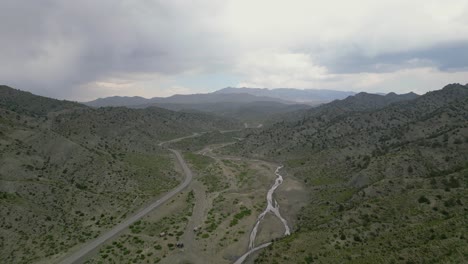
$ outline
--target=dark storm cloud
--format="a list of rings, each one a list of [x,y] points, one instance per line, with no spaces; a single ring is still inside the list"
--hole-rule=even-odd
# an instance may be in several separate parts
[[[114,75],[136,73],[152,73],[171,74],[191,69],[196,66],[196,58],[203,57],[207,60],[211,59],[209,43],[216,43],[215,36],[197,25],[196,21],[202,21],[196,16],[204,16],[206,12],[213,12],[213,10],[192,8],[197,12],[193,14],[178,8],[180,4],[166,4],[162,1],[54,1],[50,0],[40,1],[29,1],[7,0],[0,3],[0,32],[2,36],[0,43],[0,79],[5,83],[17,86],[23,89],[31,89],[47,95],[66,96],[67,90],[78,85]]]
[[[387,53],[374,56],[366,55],[364,51],[357,49],[350,48],[345,52],[339,55],[330,56],[318,56],[318,60],[332,71],[336,73],[382,72],[389,72],[406,68],[429,66],[435,67],[442,71],[448,71],[468,69],[468,42],[450,43],[424,49],[407,51],[395,53]]]

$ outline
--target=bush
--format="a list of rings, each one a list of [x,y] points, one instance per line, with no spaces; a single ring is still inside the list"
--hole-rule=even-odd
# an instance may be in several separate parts
[[[362,240],[358,235],[354,235],[353,240],[354,238],[354,241],[358,242],[362,242]]]
[[[419,204],[420,203],[425,203],[430,204],[430,200],[423,195],[418,199]]]
[[[82,184],[77,183],[75,184],[76,188],[77,188],[81,190],[83,190],[87,189],[87,186]]]

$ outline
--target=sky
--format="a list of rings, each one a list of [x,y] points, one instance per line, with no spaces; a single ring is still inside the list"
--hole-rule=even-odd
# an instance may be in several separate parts
[[[1,0],[0,5],[0,83],[42,95],[56,98],[83,101],[114,95],[148,97],[210,92],[226,87],[329,89],[346,91],[391,92],[403,93],[413,91],[420,94],[441,88],[448,83],[468,83],[468,0],[462,0],[321,0],[173,0],[169,1],[95,0],[70,1],[66,0]]]

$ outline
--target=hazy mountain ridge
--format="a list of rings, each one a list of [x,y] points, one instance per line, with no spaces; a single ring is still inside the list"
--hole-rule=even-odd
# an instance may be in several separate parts
[[[257,125],[275,114],[281,113],[285,113],[297,110],[310,108],[310,105],[298,104],[278,98],[259,96],[243,93],[224,94],[210,93],[208,94],[176,95],[165,98],[156,97],[150,99],[146,99],[138,97],[110,97],[96,100],[85,104],[93,107],[112,106],[123,106],[131,108],[145,108],[155,106],[175,111],[194,112],[202,112],[232,118],[236,118],[244,122],[248,122]]]
[[[132,97],[128,96],[110,96],[112,97],[99,98],[95,100],[88,102],[84,102],[84,104],[93,107],[100,107],[115,106],[113,107],[124,106],[129,107],[134,106],[143,105],[147,103],[151,100],[143,97],[136,96]]]
[[[242,103],[224,102],[200,104],[159,104],[160,107],[176,111],[182,111],[189,112],[196,111],[208,113],[212,113],[216,115],[238,119],[244,122],[255,123],[261,123],[266,119],[277,114],[292,112],[303,109],[309,109],[310,105],[294,104],[285,104],[277,102],[265,101],[255,101],[257,102]]]
[[[202,94],[176,95],[165,97],[161,97],[145,98],[136,96],[132,97],[122,96],[116,96],[101,98],[88,102],[83,103],[89,106],[95,107],[112,106],[143,107],[160,104],[190,104],[211,103],[230,102],[247,103],[265,101],[277,102],[289,104],[294,103],[308,103],[317,104],[329,102],[338,99],[343,99],[356,93],[321,89],[306,89],[280,88],[276,89],[246,88],[237,88],[227,87],[211,93]]]
[[[424,260],[440,262],[459,262],[465,257],[458,253],[468,250],[465,241],[463,220],[468,202],[467,184],[465,180],[468,175],[468,87],[458,84],[451,84],[438,91],[431,92],[411,100],[391,103],[384,107],[362,111],[361,104],[358,111],[344,111],[338,114],[329,110],[333,107],[324,105],[327,111],[313,109],[299,121],[280,122],[258,133],[251,134],[230,149],[248,156],[274,159],[284,164],[289,174],[302,180],[309,188],[311,195],[310,205],[304,208],[300,216],[300,229],[293,238],[286,238],[274,244],[271,251],[264,251],[256,261],[263,263],[270,263],[279,257],[291,262],[312,261],[327,262],[346,261],[387,263],[402,261],[416,262]],[[269,252],[282,252],[278,256]],[[355,256],[349,252],[362,252]]]
[[[218,103],[230,102],[233,103],[248,103],[262,101],[268,101],[286,103],[293,103],[283,99],[273,98],[262,96],[257,96],[245,93],[231,94],[221,94],[209,93],[207,94],[196,94],[182,95],[178,94],[167,97],[156,97],[148,99],[140,97],[120,97],[116,96],[114,97],[100,98],[96,100],[83,103],[89,106],[95,107],[116,106],[125,106],[135,108],[143,108],[151,106],[157,106],[160,104],[195,104]]]
[[[332,90],[320,89],[305,89],[283,88],[270,89],[266,88],[236,88],[229,87],[216,91],[213,93],[226,94],[246,93],[258,96],[265,96],[275,98],[281,98],[287,100],[294,101],[300,103],[308,103],[315,104],[326,103],[338,99],[343,99],[347,97],[355,94],[355,92],[349,92]]]
[[[262,123],[272,123],[267,120],[276,120],[275,115],[286,114],[292,112],[290,116],[298,116],[295,112],[311,108],[308,104],[317,105],[337,99],[345,98],[356,93],[328,90],[306,90],[287,88],[274,89],[244,88],[232,88],[228,87],[208,94],[176,95],[164,98],[158,97],[147,99],[140,97],[121,97],[117,96],[98,99],[84,104],[92,107],[113,106],[124,106],[134,108],[143,108],[151,106],[156,106],[176,111],[197,111],[215,114],[219,116],[234,117],[244,122],[248,122],[254,125]]]

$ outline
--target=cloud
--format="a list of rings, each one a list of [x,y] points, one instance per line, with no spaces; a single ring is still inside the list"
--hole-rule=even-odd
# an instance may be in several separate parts
[[[417,69],[433,69],[418,74],[402,75],[405,81],[401,86],[413,85],[419,88],[426,84],[420,74],[436,73],[442,81],[468,69],[468,2],[464,0],[426,0],[338,1],[292,0],[288,1],[242,0],[213,1],[207,0],[185,1],[181,0],[167,1],[157,0],[135,1],[113,0],[91,1],[69,1],[49,0],[40,1],[6,0],[0,2],[0,80],[7,84],[48,96],[72,99],[90,98],[117,92],[124,94],[133,92],[152,96],[170,93],[176,87],[190,88],[194,92],[211,89],[225,80],[227,86],[239,78],[239,84],[262,86],[266,85],[311,88],[324,88],[343,79],[343,87],[373,89],[373,85],[379,85],[381,78]],[[217,82],[206,81],[209,76],[217,76]],[[122,86],[121,83],[132,83],[132,88]],[[205,79],[207,89],[201,86]],[[192,86],[189,80],[196,82]]]
[[[343,78],[343,82],[349,84],[352,90],[358,91],[379,92],[389,92],[406,93],[412,91],[421,94],[429,91],[441,89],[441,88],[450,83],[460,83],[464,84],[467,82],[468,72],[467,70],[446,72],[434,67],[421,67],[417,68],[401,69],[393,72],[377,73],[364,73],[344,75]]]
[[[379,72],[389,72],[405,68],[411,68],[423,66],[433,66],[445,71],[452,71],[468,69],[468,42],[462,43],[453,43],[435,46],[427,49],[414,50],[395,53],[386,53],[371,57],[366,56],[358,52],[331,57],[321,61],[334,72],[339,73]]]
[[[66,96],[69,89],[78,89],[79,85],[111,78],[119,78],[123,75],[154,73],[170,75],[210,66],[214,52],[212,46],[218,44],[215,33],[212,33],[209,18],[213,10],[180,1],[147,1],[141,2],[119,1],[95,1],[89,0],[76,2],[47,0],[39,2],[5,0],[0,5],[0,31],[2,38],[0,45],[0,79],[17,85],[24,89],[32,88],[58,96]],[[202,58],[206,64],[200,63]]]
[[[376,65],[376,67],[385,69],[372,72],[334,73],[323,66],[315,64],[310,55],[299,53],[287,53],[262,52],[252,54],[240,59],[237,65],[237,70],[244,78],[238,83],[237,87],[286,88],[293,87],[306,89],[308,88],[342,90],[346,91],[393,92],[405,93],[411,91],[422,94],[428,91],[439,89],[449,83],[457,82],[466,84],[468,76],[468,70],[444,71],[437,68],[431,61],[416,59],[409,60],[397,65],[385,64]]]
[[[236,68],[238,73],[245,77],[245,80],[239,84],[239,86],[248,87],[287,87],[310,88],[312,83],[328,78],[330,78],[326,68],[322,66],[316,65],[311,60],[310,55],[301,53],[278,53],[261,52],[257,53],[252,53],[240,58]]]

